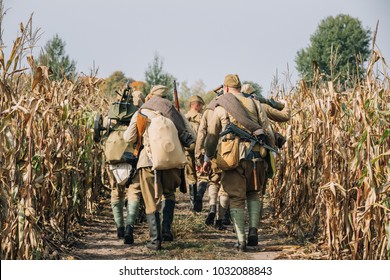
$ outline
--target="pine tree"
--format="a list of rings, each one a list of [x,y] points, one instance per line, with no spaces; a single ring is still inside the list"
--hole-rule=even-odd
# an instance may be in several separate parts
[[[76,62],[70,59],[68,55],[65,54],[65,49],[66,43],[56,34],[53,38],[46,43],[43,50],[38,58],[37,65],[43,65],[48,66],[52,74],[51,77],[55,80],[61,80],[65,78],[69,80],[73,80],[76,76]]]

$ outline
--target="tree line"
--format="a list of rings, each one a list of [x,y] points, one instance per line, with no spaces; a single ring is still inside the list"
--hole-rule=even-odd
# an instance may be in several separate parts
[[[298,51],[295,58],[296,68],[301,78],[309,82],[315,82],[316,77],[325,76],[326,80],[331,80],[339,90],[344,90],[355,83],[363,74],[365,65],[370,55],[371,29],[363,27],[361,21],[348,15],[341,14],[334,17],[330,16],[322,20],[310,38],[310,45]],[[174,75],[164,70],[164,59],[156,53],[144,72],[144,81],[137,81],[125,75],[122,71],[116,71],[106,78],[101,90],[110,97],[115,96],[115,90],[121,88],[128,82],[133,83],[135,88],[147,94],[153,85],[160,84],[169,87],[172,91],[173,81],[177,80]],[[44,65],[49,67],[52,79],[59,80],[65,78],[71,80],[77,78],[76,63],[65,52],[66,43],[57,34],[46,43],[37,61],[38,65]],[[204,82],[200,80],[189,86],[187,81],[178,82],[178,90],[183,100],[187,99],[192,95],[201,95],[207,101],[211,100],[214,96],[211,92],[207,92]],[[255,87],[258,93],[262,94],[262,86],[255,82],[245,81]]]

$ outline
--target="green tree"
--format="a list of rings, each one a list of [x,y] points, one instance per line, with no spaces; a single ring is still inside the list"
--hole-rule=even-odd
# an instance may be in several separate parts
[[[61,80],[65,78],[71,80],[73,80],[76,76],[76,62],[70,59],[68,55],[65,54],[65,49],[66,43],[56,34],[52,39],[47,42],[38,58],[37,63],[39,65],[43,65],[49,67],[52,74],[51,77],[55,80]]]
[[[184,81],[180,83],[180,89],[178,89],[179,91],[180,97],[182,97],[186,99],[190,97],[191,95],[191,90],[189,86],[188,87],[188,82],[186,81]]]
[[[173,81],[176,80],[174,76],[166,72],[163,68],[163,59],[156,53],[154,56],[152,63],[148,65],[148,67],[145,72],[145,80],[146,86],[145,84],[144,91],[145,95],[149,93],[151,88],[155,85],[163,85],[168,87],[169,88],[170,96],[171,100],[172,98]]]
[[[117,95],[115,91],[117,91],[121,93],[123,89],[124,89],[128,82],[133,82],[134,80],[130,78],[127,78],[123,72],[121,71],[114,71],[110,76],[106,78],[104,83],[101,88],[102,91],[109,97],[114,97]]]
[[[256,95],[262,96],[262,90],[263,92],[262,86],[255,82],[251,81],[245,81],[240,84],[244,85],[242,84],[248,84],[252,85],[252,86],[256,91]]]
[[[341,14],[334,17],[330,16],[321,21],[317,29],[310,39],[311,44],[308,48],[299,50],[295,59],[297,70],[302,78],[309,80],[314,79],[314,72],[318,70],[320,74],[325,74],[326,78],[336,82],[337,81],[343,85],[347,81],[355,78],[362,73],[362,64],[369,58],[370,50],[371,30],[363,28],[361,22],[356,18],[346,15]]]

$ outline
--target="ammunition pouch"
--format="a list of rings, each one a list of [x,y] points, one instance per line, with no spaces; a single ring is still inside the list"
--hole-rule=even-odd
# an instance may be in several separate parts
[[[217,152],[216,161],[217,166],[222,170],[230,170],[234,169],[238,166],[239,162],[239,145],[240,139],[237,137],[233,140],[224,141],[220,142],[219,147]]]

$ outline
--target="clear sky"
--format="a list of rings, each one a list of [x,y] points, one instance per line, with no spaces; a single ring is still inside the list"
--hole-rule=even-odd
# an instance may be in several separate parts
[[[57,33],[66,43],[66,53],[77,62],[77,70],[88,74],[94,63],[99,69],[99,77],[106,77],[116,70],[123,71],[127,76],[137,80],[144,80],[144,73],[156,52],[164,59],[164,69],[177,78],[179,82],[187,81],[190,86],[197,80],[202,80],[206,85],[208,90],[222,83],[225,75],[229,73],[237,73],[242,80],[248,80],[260,83],[266,94],[277,72],[281,82],[285,81],[288,67],[293,85],[298,78],[294,60],[298,50],[309,45],[311,36],[322,19],[343,13],[360,19],[364,28],[370,28],[373,32],[379,19],[379,28],[376,42],[384,57],[390,62],[390,0],[313,0],[309,1],[297,0],[186,0],[112,0],[108,1],[94,0],[2,0],[7,11],[3,24],[3,41],[9,51],[17,33],[20,22],[26,22],[32,12],[34,28],[40,28],[43,33],[35,51],[36,57],[41,47]]]

